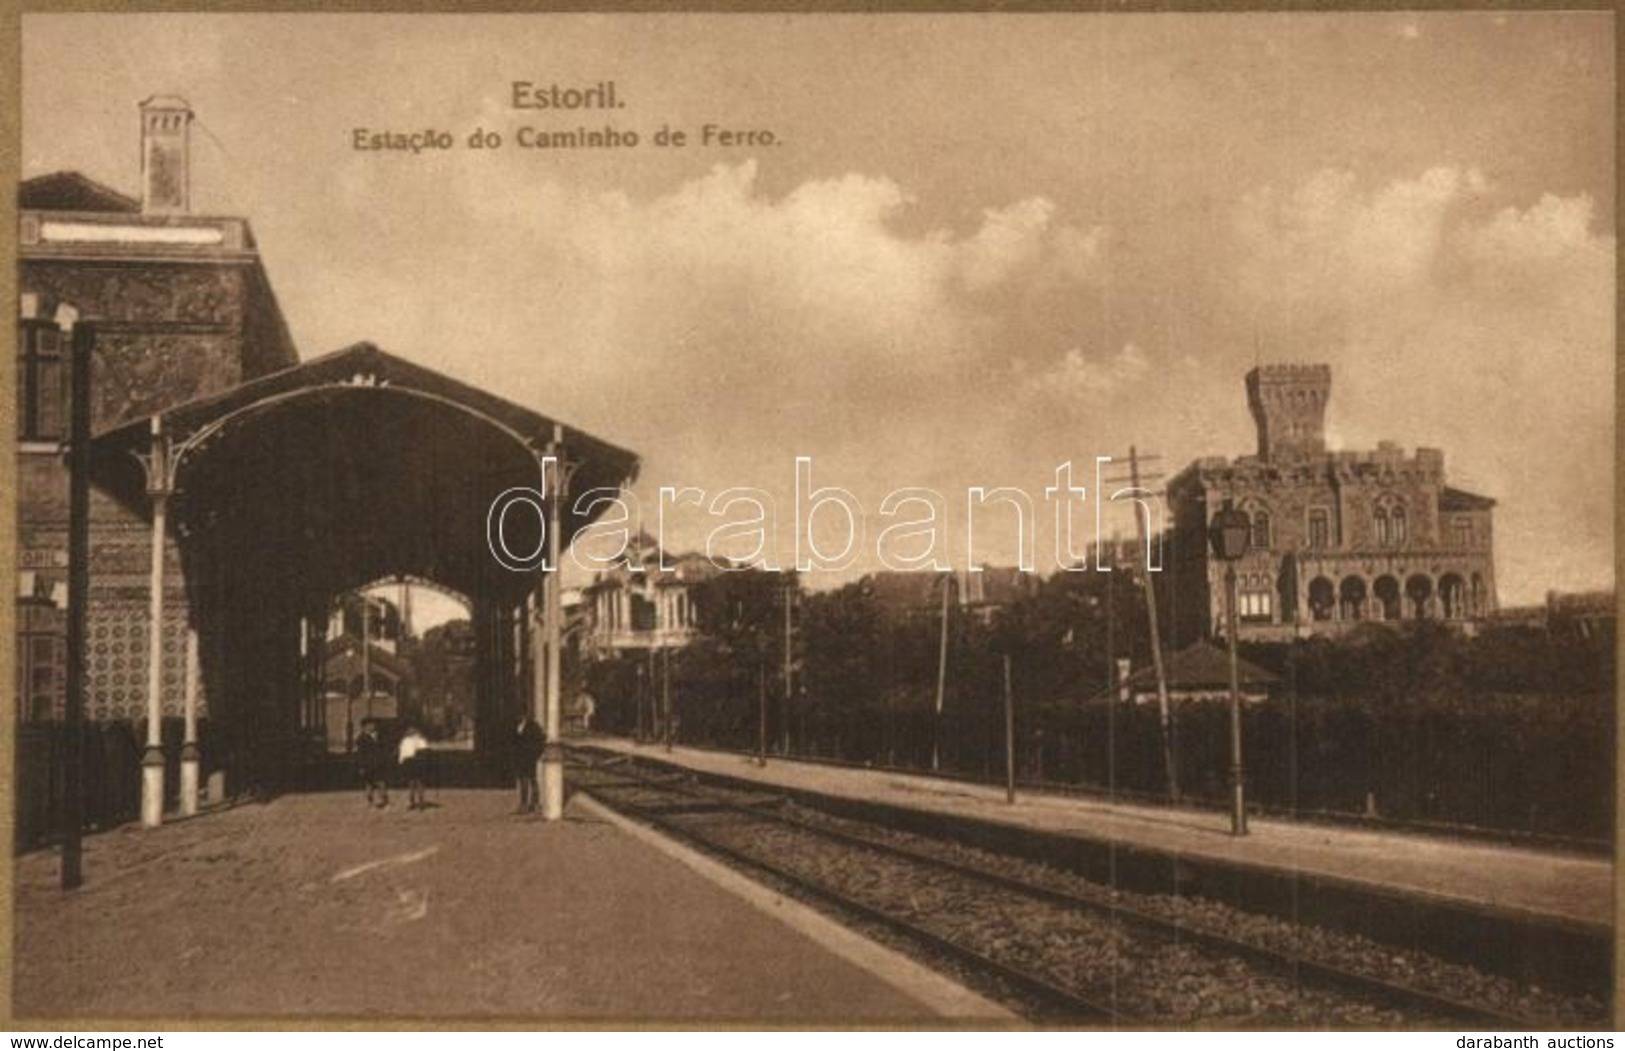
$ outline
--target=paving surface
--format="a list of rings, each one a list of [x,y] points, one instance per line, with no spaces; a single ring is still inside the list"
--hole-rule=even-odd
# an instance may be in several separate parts
[[[1609,860],[1411,834],[1351,829],[1250,817],[1248,837],[1230,836],[1228,814],[1127,804],[1024,792],[1013,806],[1006,802],[1004,789],[906,774],[770,759],[765,768],[740,755],[678,746],[672,751],[615,738],[593,738],[591,744],[721,774],[830,795],[951,814],[1157,849],[1172,853],[1295,872],[1354,883],[1387,887],[1475,904],[1605,926],[1613,924],[1613,866]]]
[[[535,1019],[563,1022],[654,1021],[841,1024],[929,1022],[933,1009],[645,842],[574,803],[560,824],[511,815],[507,793],[447,790],[430,811],[368,810],[358,793],[288,796],[146,831],[130,826],[86,839],[84,887],[62,893],[54,850],[25,856],[17,861],[14,1014],[18,1017],[287,1017]]]

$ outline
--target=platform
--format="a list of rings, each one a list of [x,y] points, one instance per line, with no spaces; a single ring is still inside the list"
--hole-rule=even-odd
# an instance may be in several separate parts
[[[19,1018],[215,1019],[296,1018],[516,1020],[594,1025],[630,1023],[880,1025],[1000,1018],[998,1009],[953,983],[833,923],[597,809],[586,798],[573,799],[562,823],[511,814],[513,796],[493,789],[437,792],[428,811],[368,809],[359,791],[283,797],[148,830],[130,826],[87,838],[84,887],[66,894],[57,887],[57,852],[42,851],[17,859],[14,1015]]]
[[[1613,865],[1606,859],[1388,831],[1372,831],[1257,817],[1250,818],[1247,837],[1230,836],[1227,813],[1140,805],[1083,797],[1024,792],[1010,805],[1003,788],[901,773],[770,758],[764,768],[741,754],[678,746],[670,751],[653,744],[639,745],[621,738],[593,737],[583,743],[773,786],[861,801],[924,810],[1231,864],[1294,873],[1334,881],[1592,927],[1607,928],[1613,924]]]

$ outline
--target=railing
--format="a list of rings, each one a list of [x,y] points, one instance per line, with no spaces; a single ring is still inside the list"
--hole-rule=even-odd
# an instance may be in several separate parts
[[[50,845],[64,833],[68,789],[65,757],[69,739],[67,729],[62,723],[27,723],[17,727],[15,764],[16,814],[14,849],[19,853]],[[86,828],[108,828],[139,817],[142,747],[127,724],[86,725],[81,732],[85,796],[84,811]]]

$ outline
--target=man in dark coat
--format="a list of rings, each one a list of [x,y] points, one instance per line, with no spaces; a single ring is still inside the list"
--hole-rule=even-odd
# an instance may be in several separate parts
[[[513,772],[519,791],[518,813],[535,813],[539,808],[539,788],[537,780],[537,765],[541,758],[545,747],[546,737],[542,727],[527,713],[520,718],[514,732],[512,751],[514,768]]]
[[[387,776],[387,752],[378,735],[375,722],[369,718],[363,722],[362,729],[356,740],[357,761],[360,775],[366,786],[367,803],[382,808],[388,806]]]

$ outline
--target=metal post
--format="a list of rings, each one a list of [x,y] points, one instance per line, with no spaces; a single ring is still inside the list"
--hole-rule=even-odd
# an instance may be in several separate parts
[[[787,575],[785,585],[782,590],[784,609],[783,686],[783,695],[781,709],[781,755],[786,757],[790,755],[791,739],[792,670],[792,601],[794,597],[793,579]]]
[[[1016,800],[1015,784],[1016,780],[1014,731],[1014,713],[1012,679],[1012,663],[1010,654],[1004,654],[1003,661],[1005,751],[1007,803],[1014,804]]]
[[[151,422],[151,450],[147,462],[148,492],[152,502],[151,558],[149,576],[149,622],[147,668],[147,740],[142,762],[143,768],[141,811],[142,826],[150,828],[161,825],[163,816],[165,760],[162,746],[163,626],[165,571],[165,541],[167,529],[167,501],[170,494],[167,437],[162,433],[160,417],[154,416]]]
[[[562,571],[561,561],[562,503],[565,497],[562,456],[563,444],[563,426],[555,423],[548,454],[554,458],[554,471],[547,504],[547,537],[549,561],[545,584],[546,672],[545,722],[546,742],[540,770],[544,821],[562,820],[565,798],[564,769],[564,753],[561,739],[561,695]]]
[[[664,713],[665,729],[665,746],[668,753],[673,750],[675,734],[672,719],[672,711],[670,691],[670,648],[662,645],[661,652],[662,676],[662,705]]]
[[[642,663],[632,663],[634,675],[634,691],[635,713],[634,742],[641,745],[646,740],[645,723],[645,693],[647,688],[645,684],[645,670]]]
[[[1247,835],[1247,821],[1244,793],[1244,772],[1242,754],[1242,739],[1237,638],[1237,578],[1234,561],[1226,563],[1227,627],[1229,656],[1231,777],[1233,796],[1232,819],[1232,835]]]
[[[766,765],[767,715],[765,676],[765,662],[760,652],[758,652],[757,680],[758,684],[758,724],[757,765],[762,767]]]
[[[196,631],[189,628],[186,635],[184,702],[184,738],[181,756],[180,810],[183,816],[194,816],[198,810],[199,777],[201,755],[197,739],[197,703],[199,688],[199,645]],[[306,628],[307,647],[310,632]],[[307,686],[307,707],[309,690]]]
[[[82,832],[84,821],[84,769],[83,742],[89,566],[90,387],[95,334],[93,325],[82,322],[75,326],[72,342],[71,407],[69,459],[70,484],[68,549],[69,581],[67,636],[66,702],[64,720],[66,739],[66,792],[60,885],[65,891],[82,885]]]
[[[640,704],[646,702],[648,710],[648,732],[647,736],[650,741],[656,741],[660,739],[662,732],[660,725],[661,718],[657,691],[655,649],[652,641],[645,651],[645,667],[644,672],[645,692],[640,698]]]
[[[952,575],[944,574],[941,580],[943,590],[941,616],[938,672],[936,688],[932,740],[932,754],[931,765],[933,772],[940,769],[941,722],[944,705],[945,685],[948,657],[949,593],[952,582]]]
[[[370,719],[374,716],[370,668],[370,637],[371,631],[370,608],[370,598],[364,590],[358,593],[361,601],[361,654],[362,688],[364,699],[364,719]]]

